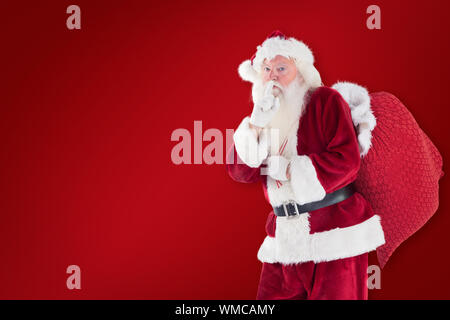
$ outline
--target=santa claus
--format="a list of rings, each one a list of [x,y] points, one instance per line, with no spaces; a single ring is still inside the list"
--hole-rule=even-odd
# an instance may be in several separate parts
[[[364,123],[356,129],[352,119],[352,110],[342,96],[362,102],[369,97],[365,88],[350,84],[339,84],[335,86],[342,94],[336,90],[322,85],[320,75],[315,66],[312,51],[302,42],[275,31],[258,48],[252,59],[243,62],[239,67],[239,74],[245,80],[253,83],[252,94],[254,105],[251,115],[243,119],[234,135],[234,146],[229,152],[229,157],[237,156],[236,162],[226,164],[228,172],[235,181],[247,183],[262,181],[266,198],[273,208],[268,217],[266,225],[267,235],[259,249],[257,257],[263,264],[256,299],[368,299],[367,284],[368,253],[385,243],[380,217],[374,213],[369,203],[354,187],[353,183],[360,168],[361,156],[367,153],[371,143],[371,132],[375,125],[375,118],[369,109],[357,110]]]

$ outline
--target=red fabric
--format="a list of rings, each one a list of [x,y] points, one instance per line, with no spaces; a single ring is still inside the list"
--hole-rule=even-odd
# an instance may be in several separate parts
[[[263,263],[256,299],[261,300],[303,300],[307,299],[314,300],[367,300],[368,296],[367,279],[368,253],[353,257],[315,264],[311,262],[289,265]]]
[[[304,115],[300,118],[300,128],[298,134],[298,155],[308,155],[311,159],[316,170],[318,178],[326,192],[330,193],[348,184],[356,179],[360,164],[359,148],[351,116],[350,109],[347,103],[338,92],[333,89],[326,87],[320,87],[313,94]]]
[[[297,137],[298,141],[297,150],[298,155],[309,155],[316,170],[319,181],[328,194],[354,181],[357,176],[361,161],[355,129],[353,125],[349,106],[337,91],[328,87],[320,87],[313,92],[301,117]],[[361,194],[357,193],[344,201],[331,206],[315,210],[309,219],[311,233],[352,226],[366,220],[374,215],[370,206]],[[235,181],[248,183],[262,181],[267,201],[270,201],[267,195],[266,176],[260,176],[260,169],[235,162],[231,165],[228,160],[227,169],[229,174]],[[266,231],[268,235],[273,237],[275,233],[276,217],[272,212],[268,215]],[[229,160],[235,153],[235,161],[237,157],[234,147],[228,153]]]
[[[314,92],[304,114],[301,118],[298,134],[298,154],[306,154],[312,159],[319,179],[326,192],[331,192],[354,180],[358,193],[341,203],[314,211],[310,218],[311,233],[329,230],[336,227],[344,227],[359,223],[375,214],[380,216],[387,243],[376,250],[380,264],[383,268],[390,256],[399,245],[425,224],[438,208],[439,198],[439,179],[445,174],[442,170],[443,161],[439,152],[404,105],[394,96],[385,92],[371,94],[371,108],[378,122],[372,134],[372,147],[362,161],[356,151],[356,136],[352,132],[353,128],[348,106],[339,95],[334,94],[329,88],[323,87]],[[227,166],[230,176],[241,182],[255,182],[261,180],[258,168],[251,168],[243,164]],[[275,236],[276,216],[271,212],[267,218],[266,231],[269,236]],[[264,176],[262,187],[266,188]]]
[[[260,168],[254,168],[250,167],[243,163],[236,151],[234,144],[233,144],[227,153],[227,158],[226,165],[227,171],[230,177],[234,180],[238,182],[245,183],[254,183],[260,181],[262,177],[260,174]]]
[[[371,107],[377,120],[377,124],[372,134],[372,146],[368,153],[363,159],[355,184],[360,193],[369,201],[375,213],[381,216],[381,220],[387,243],[377,249],[378,260],[383,268],[395,249],[404,241],[426,223],[438,208],[439,200],[439,179],[445,174],[442,170],[443,161],[439,152],[427,136],[421,129],[407,108],[394,96],[385,92],[371,94]]]

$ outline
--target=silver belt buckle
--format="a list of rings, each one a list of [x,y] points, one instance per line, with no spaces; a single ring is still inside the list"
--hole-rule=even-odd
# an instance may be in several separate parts
[[[290,202],[287,204],[291,203],[294,206],[295,210],[295,215],[289,215],[289,214],[286,204],[283,203],[283,207],[285,215],[286,215],[287,219],[290,219],[300,215],[299,210],[298,212],[298,208],[295,202]]]

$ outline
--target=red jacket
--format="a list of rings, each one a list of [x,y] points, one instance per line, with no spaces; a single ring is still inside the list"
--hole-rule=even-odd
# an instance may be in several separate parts
[[[328,87],[320,87],[310,94],[305,108],[287,135],[287,142],[282,155],[290,161],[290,180],[279,183],[261,172],[263,161],[269,156],[275,153],[270,135],[270,129],[264,129],[258,140],[248,126],[249,117],[245,118],[236,131],[234,137],[234,146],[228,152],[227,171],[233,179],[239,182],[249,183],[262,181],[266,198],[273,207],[292,201],[302,204],[323,199],[326,193],[330,193],[351,183],[356,179],[361,161],[356,131],[352,121],[349,105],[336,90]],[[336,204],[294,217],[276,217],[272,211],[268,216],[266,227],[267,235],[258,252],[258,259],[262,262],[278,262],[286,264],[310,261],[318,262],[340,259],[354,256],[374,250],[385,242],[379,216],[374,214],[370,205],[359,192],[357,192],[345,200]],[[235,156],[235,163],[229,163]]]

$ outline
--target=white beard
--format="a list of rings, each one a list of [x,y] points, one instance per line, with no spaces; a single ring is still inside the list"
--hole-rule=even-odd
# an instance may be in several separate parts
[[[273,118],[267,126],[268,129],[277,129],[279,140],[279,146],[287,135],[293,135],[290,131],[298,127],[299,120],[305,108],[306,103],[306,94],[310,87],[303,81],[301,85],[298,73],[296,77],[287,87],[283,88],[280,84],[276,83],[276,85],[282,88],[282,92],[279,96],[280,102],[280,108]],[[262,98],[264,85],[263,85],[262,80],[258,79],[254,84],[252,91],[254,102]]]
[[[285,88],[276,83],[282,90],[278,96],[280,100],[280,108],[273,118],[264,130],[269,137],[269,155],[281,155],[289,160],[297,155],[297,133],[300,118],[305,109],[308,98],[308,90],[311,88],[304,82],[300,82],[301,77],[297,74],[296,78]],[[281,185],[276,182],[273,178],[267,175],[267,190],[270,201],[273,206],[277,206],[296,199],[290,181],[283,181]],[[253,91],[254,98],[261,98],[258,95],[263,87],[262,80]],[[305,215],[306,223],[308,218]]]

